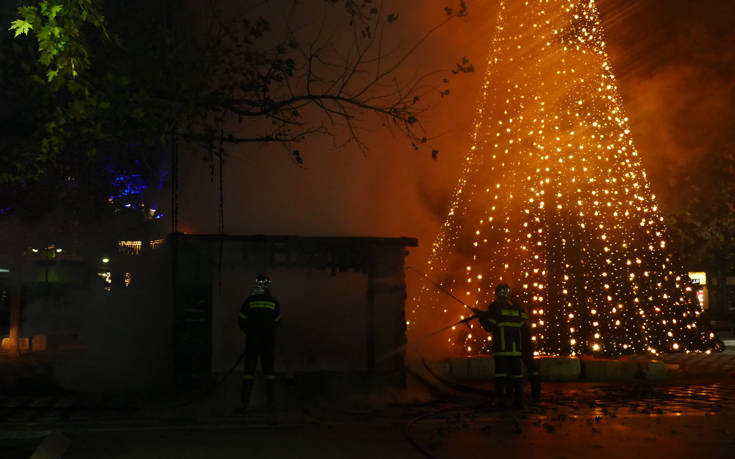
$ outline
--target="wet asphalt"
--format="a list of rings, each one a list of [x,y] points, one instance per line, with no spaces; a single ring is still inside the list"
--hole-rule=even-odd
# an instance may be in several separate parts
[[[114,398],[73,399],[68,395],[24,398],[7,397],[0,401],[4,421],[0,422],[0,458],[28,458],[48,434],[61,435],[69,441],[58,458],[310,458],[422,458],[513,457],[566,458],[735,458],[735,379],[728,375],[679,381],[611,383],[545,383],[539,402],[528,401],[523,409],[498,409],[489,395],[475,394],[395,394],[391,397],[367,399],[360,404],[308,403],[271,412],[258,408],[242,414],[233,409],[200,411],[211,402],[203,399],[196,410],[168,410],[164,406],[127,409]]]

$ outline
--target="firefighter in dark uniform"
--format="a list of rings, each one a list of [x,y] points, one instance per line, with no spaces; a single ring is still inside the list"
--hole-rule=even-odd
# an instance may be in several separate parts
[[[243,409],[247,408],[255,378],[255,373],[258,361],[260,361],[264,379],[268,407],[272,408],[274,403],[275,389],[274,355],[275,347],[275,332],[281,320],[279,303],[270,293],[271,279],[268,275],[262,274],[257,276],[253,293],[244,302],[239,313],[239,326],[246,335],[246,345],[243,376],[241,388],[241,401]]]
[[[480,315],[480,322],[484,329],[493,334],[493,346],[495,370],[496,392],[499,406],[504,408],[510,399],[520,408],[523,404],[523,384],[522,361],[530,357],[532,362],[533,353],[530,347],[529,328],[527,324],[527,313],[512,299],[510,286],[501,282],[495,289],[496,300],[489,304],[487,314]]]

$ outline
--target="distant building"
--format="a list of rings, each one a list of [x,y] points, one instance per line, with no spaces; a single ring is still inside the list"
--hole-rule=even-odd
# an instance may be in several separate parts
[[[717,295],[719,288],[720,279],[713,275],[703,271],[688,273],[702,305],[703,309],[718,317],[735,314],[735,275],[730,275],[725,277],[725,286],[723,299],[718,299]]]

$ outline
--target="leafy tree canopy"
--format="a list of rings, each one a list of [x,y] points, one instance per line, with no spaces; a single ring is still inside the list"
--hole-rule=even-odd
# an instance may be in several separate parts
[[[370,0],[323,0],[322,26],[313,27],[300,23],[275,24],[255,8],[243,8],[239,17],[217,9],[216,3],[191,25],[163,1],[77,0],[27,0],[18,8],[0,48],[0,138],[0,213],[37,216],[61,207],[95,209],[89,217],[112,212],[106,203],[112,177],[110,163],[119,171],[134,167],[154,180],[162,163],[168,162],[172,142],[199,146],[209,160],[221,154],[228,143],[270,143],[283,146],[298,164],[302,161],[299,144],[311,136],[327,135],[339,146],[352,142],[364,149],[363,136],[374,127],[388,127],[403,132],[415,149],[426,148],[437,156],[420,124],[421,114],[448,93],[449,78],[474,70],[468,60],[462,59],[454,68],[406,78],[401,72],[413,52],[442,24],[467,14],[463,0],[445,11],[445,20],[411,41],[388,46],[387,41],[400,16]],[[283,0],[295,12],[303,4]],[[269,2],[252,2],[256,8]]]
[[[85,71],[91,64],[84,26],[91,25],[107,35],[101,2],[94,0],[41,0],[37,3],[18,7],[19,19],[12,21],[10,29],[16,38],[20,35],[28,35],[31,31],[38,43],[39,61],[47,69],[46,78],[50,82],[59,77],[76,77],[80,71]]]
[[[156,18],[119,6],[111,19],[104,17],[102,0],[36,0],[18,8],[18,17],[9,27],[16,41],[3,58],[20,62],[19,68],[3,73],[3,82],[11,87],[4,92],[16,108],[6,115],[27,120],[34,133],[3,147],[14,151],[0,173],[0,183],[36,178],[65,153],[93,158],[100,150],[129,143],[163,145],[168,135],[210,148],[217,143],[270,142],[284,144],[299,162],[301,158],[292,146],[312,135],[347,132],[346,140],[362,145],[363,116],[374,115],[407,135],[416,149],[428,140],[421,130],[418,115],[429,106],[423,99],[429,93],[446,95],[447,77],[428,82],[422,78],[397,80],[397,71],[432,30],[404,50],[385,51],[381,41],[398,16],[382,10],[370,0],[328,0],[324,3],[344,7],[353,35],[345,47],[334,43],[335,35],[323,27],[305,42],[290,28],[274,33],[272,23],[260,16],[229,19],[216,7],[210,11],[208,28],[199,37],[173,33],[174,27],[162,27]],[[467,14],[462,1],[458,10],[446,9],[447,20]],[[29,60],[31,42],[37,46],[37,61]],[[457,68],[462,72],[473,71],[466,58]]]
[[[713,271],[718,271],[723,268],[727,271],[731,271],[735,262],[735,189],[735,154],[726,146],[722,151],[709,154],[696,164],[696,168],[688,169],[677,178],[677,188],[688,190],[681,208],[669,215],[670,224],[678,241],[682,245],[683,251],[691,268],[703,268]]]

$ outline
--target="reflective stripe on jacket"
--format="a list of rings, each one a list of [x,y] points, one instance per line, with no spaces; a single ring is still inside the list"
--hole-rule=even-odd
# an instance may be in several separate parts
[[[524,352],[524,346],[528,345],[528,336],[527,313],[516,305],[495,301],[488,306],[489,315],[481,319],[481,325],[493,334],[493,350],[495,355],[500,356],[506,356],[521,357]]]
[[[277,327],[281,320],[280,307],[278,301],[267,292],[260,294],[255,294],[248,297],[244,302],[240,310],[239,317],[239,324],[241,329],[247,333],[267,333],[272,332]]]

